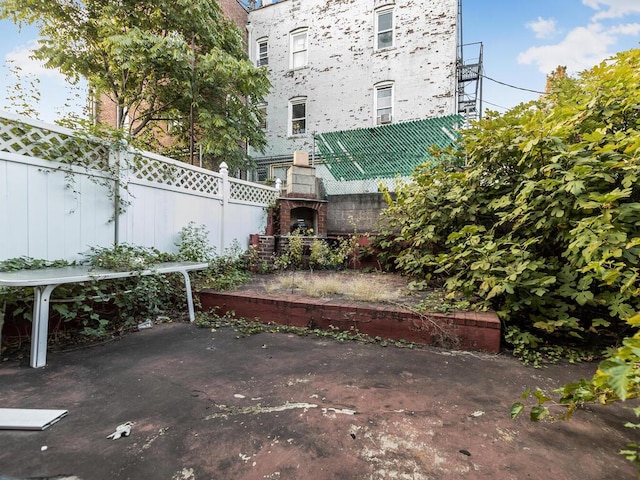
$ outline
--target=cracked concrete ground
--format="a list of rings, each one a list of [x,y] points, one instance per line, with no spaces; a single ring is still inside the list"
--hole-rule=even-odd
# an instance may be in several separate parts
[[[637,441],[632,430],[622,426],[630,417],[622,407],[591,408],[577,412],[572,422],[532,424],[525,419],[510,420],[509,407],[527,387],[553,388],[592,373],[595,365],[559,365],[536,371],[509,357],[431,349],[409,350],[282,334],[261,334],[239,339],[231,329],[212,331],[187,324],[166,324],[126,336],[120,341],[66,353],[50,352],[47,367],[33,370],[27,364],[10,361],[0,364],[0,396],[3,407],[68,409],[69,415],[45,431],[0,431],[0,480],[29,478],[210,480],[215,479],[492,479],[617,480],[638,478],[633,466],[616,453],[628,442]],[[132,421],[131,435],[115,440],[106,438],[118,425]]]

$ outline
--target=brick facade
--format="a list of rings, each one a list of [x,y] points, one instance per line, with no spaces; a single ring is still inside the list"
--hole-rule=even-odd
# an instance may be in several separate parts
[[[262,2],[262,7],[250,12],[248,18],[248,51],[252,60],[256,62],[258,40],[267,43],[269,77],[273,86],[265,99],[267,113],[266,132],[268,143],[264,152],[249,151],[258,161],[291,156],[294,150],[314,152],[313,132],[328,132],[376,126],[377,113],[375,108],[376,86],[384,83],[393,84],[393,123],[429,118],[456,112],[457,10],[458,3],[454,0],[430,0],[426,2],[411,0],[331,0],[282,0],[275,3]],[[376,12],[380,7],[393,9],[393,47],[376,49]],[[307,64],[296,68],[291,67],[290,33],[300,29],[307,30]],[[305,134],[292,134],[290,102],[292,98],[306,99]]]
[[[246,29],[248,14],[247,10],[242,6],[238,0],[218,0],[218,3],[226,17],[236,24],[243,34],[246,41]]]
[[[300,196],[296,198],[283,198],[278,201],[279,213],[279,225],[280,229],[279,234],[285,235],[291,232],[291,229],[297,220],[292,214],[296,208],[313,214],[312,220],[312,224],[307,226],[313,229],[315,235],[320,236],[327,236],[327,201],[310,198],[308,199]]]

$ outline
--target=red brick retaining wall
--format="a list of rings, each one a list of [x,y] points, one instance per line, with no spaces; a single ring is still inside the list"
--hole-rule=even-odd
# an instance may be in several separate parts
[[[215,309],[219,315],[234,311],[236,317],[291,326],[326,329],[333,327],[345,332],[355,328],[360,333],[385,339],[402,340],[424,345],[436,345],[474,351],[482,351],[496,353],[500,352],[501,324],[494,312],[482,312],[430,313],[422,316],[400,307],[352,302],[306,298],[302,300],[295,296],[274,296],[254,297],[251,293],[237,292],[220,292],[204,289],[200,294],[201,303],[204,311]],[[457,346],[448,340],[451,335],[457,339]]]

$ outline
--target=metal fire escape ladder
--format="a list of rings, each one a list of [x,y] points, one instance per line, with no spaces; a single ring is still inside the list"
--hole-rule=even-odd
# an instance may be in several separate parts
[[[456,73],[457,91],[457,113],[464,115],[466,123],[472,120],[478,120],[482,118],[482,89],[483,67],[483,46],[481,42],[466,44],[463,43],[462,12],[462,0],[458,0],[458,53]],[[465,53],[468,54],[470,49],[473,55],[471,59],[465,57]]]

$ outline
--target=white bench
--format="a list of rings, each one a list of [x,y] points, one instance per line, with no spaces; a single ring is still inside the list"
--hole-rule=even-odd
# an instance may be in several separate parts
[[[117,271],[85,266],[72,266],[57,268],[49,268],[8,272],[0,272],[0,286],[7,287],[34,287],[34,295],[30,365],[35,368],[46,366],[47,343],[49,316],[49,301],[52,291],[58,286],[64,284],[114,279],[139,276],[173,273],[181,273],[184,278],[189,316],[191,323],[195,319],[190,279],[187,272],[206,269],[209,264],[196,262],[164,262],[146,270],[136,271]]]

